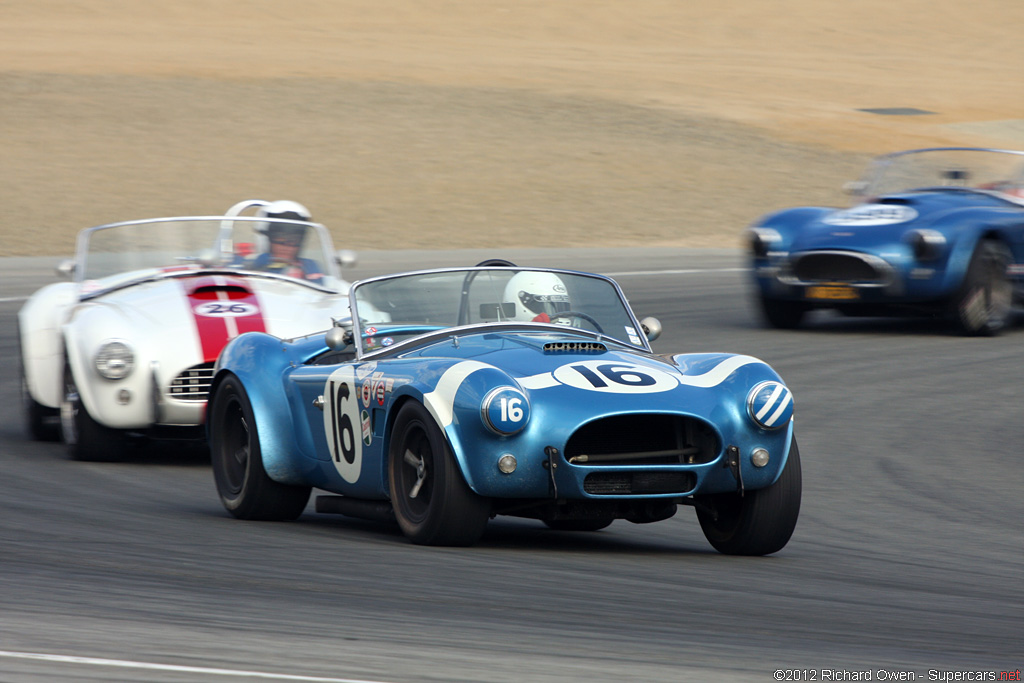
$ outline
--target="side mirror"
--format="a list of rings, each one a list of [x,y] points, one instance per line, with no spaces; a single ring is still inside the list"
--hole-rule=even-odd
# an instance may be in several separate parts
[[[868,183],[862,180],[858,180],[856,181],[851,181],[844,184],[842,188],[845,194],[855,196],[860,196],[864,195],[868,187]]]
[[[349,267],[354,266],[357,262],[357,253],[347,249],[337,250],[335,257],[337,263],[342,267]]]
[[[77,264],[75,260],[71,259],[64,259],[56,267],[56,271],[59,276],[69,279],[73,278],[75,272],[77,268]]]
[[[659,319],[652,317],[645,317],[640,322],[642,329],[648,340],[652,342],[659,338],[662,332],[662,326]]]
[[[342,327],[333,327],[326,332],[325,341],[326,345],[333,351],[342,351],[348,347],[350,338],[350,333]]]

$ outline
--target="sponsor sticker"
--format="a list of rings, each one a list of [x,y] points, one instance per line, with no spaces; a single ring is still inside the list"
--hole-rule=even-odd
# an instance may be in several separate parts
[[[367,410],[363,410],[360,416],[362,439],[364,444],[368,446],[372,443],[372,426],[369,414]]]

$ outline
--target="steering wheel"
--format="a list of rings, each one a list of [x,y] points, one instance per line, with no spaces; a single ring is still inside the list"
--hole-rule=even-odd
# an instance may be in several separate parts
[[[598,333],[605,334],[602,328],[594,318],[585,313],[570,310],[549,314],[549,317],[552,322],[557,319],[562,318],[574,318],[582,320],[593,326]]]

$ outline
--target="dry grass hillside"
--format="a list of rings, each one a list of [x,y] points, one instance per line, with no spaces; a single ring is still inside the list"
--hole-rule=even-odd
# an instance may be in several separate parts
[[[735,0],[718,3],[588,0],[291,0],[137,2],[132,0],[0,0],[0,132],[3,146],[0,256],[70,254],[76,231],[93,224],[163,215],[220,213],[242,198],[291,198],[305,203],[343,246],[357,249],[625,245],[734,246],[742,228],[761,213],[788,205],[844,202],[839,189],[872,155],[909,147],[955,144],[1024,148],[1024,3],[1014,0],[858,0]],[[920,109],[917,115],[879,114],[865,109]]]

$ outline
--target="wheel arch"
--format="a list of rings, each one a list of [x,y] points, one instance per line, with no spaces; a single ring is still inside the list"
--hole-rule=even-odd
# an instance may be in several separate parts
[[[207,413],[211,410],[217,392],[227,379],[234,378],[245,391],[255,418],[264,467],[268,476],[279,483],[293,485],[307,485],[310,466],[303,466],[301,453],[295,449],[293,413],[282,381],[291,363],[280,351],[280,339],[261,333],[249,333],[232,341],[222,354],[220,363],[211,384]],[[206,432],[208,443],[214,438],[211,419],[206,419]],[[225,358],[232,362],[224,363]]]
[[[54,408],[59,407],[62,396],[63,366],[63,345],[61,325],[68,310],[76,300],[76,285],[68,282],[59,282],[45,286],[30,297],[17,313],[17,322],[21,359],[29,392],[32,398],[43,406]]]
[[[978,223],[967,223],[964,229],[952,234],[950,252],[946,258],[942,286],[942,291],[948,295],[953,295],[963,283],[975,251],[980,243],[987,240],[995,241],[1003,245],[1013,254],[1013,241],[1009,234],[1009,226],[1004,225],[995,217],[989,216],[989,220]]]
[[[479,493],[478,488],[474,486],[473,479],[455,423],[445,426],[439,416],[437,408],[427,397],[430,393],[423,391],[423,387],[407,384],[394,400],[386,418],[382,463],[382,481],[386,481],[389,474],[388,470],[387,455],[390,451],[394,425],[401,410],[407,403],[414,401],[424,406],[442,435],[452,453],[456,465],[464,480],[472,491]]]

